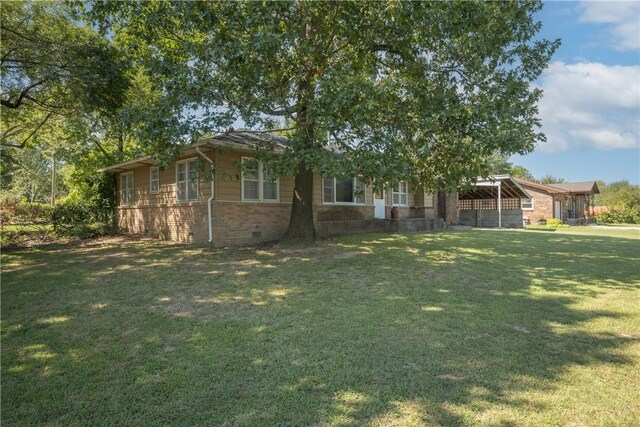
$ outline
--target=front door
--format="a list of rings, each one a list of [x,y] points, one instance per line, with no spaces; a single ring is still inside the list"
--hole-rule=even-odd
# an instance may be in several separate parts
[[[377,219],[385,219],[386,216],[385,211],[385,193],[384,189],[374,193],[374,217]]]
[[[561,216],[561,202],[559,201],[555,201],[554,210],[554,218],[558,219],[562,219]]]

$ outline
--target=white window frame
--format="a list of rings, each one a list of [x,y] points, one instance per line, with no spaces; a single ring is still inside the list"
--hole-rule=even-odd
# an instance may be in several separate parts
[[[257,160],[253,157],[241,157],[241,162],[243,165],[245,161],[253,160],[257,161],[258,165],[258,177],[259,199],[246,199],[244,190],[245,184],[245,179],[244,168],[242,169],[241,174],[241,198],[242,202],[251,203],[279,203],[280,195],[279,176],[273,181],[276,187],[276,199],[264,199],[264,185],[266,181],[264,179],[264,162]]]
[[[395,185],[392,185],[392,206],[396,207],[397,206],[408,206],[408,185],[407,181],[400,181],[397,183],[398,191],[395,190]],[[394,203],[396,195],[398,195],[398,203]],[[405,198],[405,203],[402,203],[402,196],[406,197]]]
[[[530,211],[534,210],[535,206],[535,204],[534,197],[529,198],[531,199],[523,198],[521,200],[521,209],[524,210]],[[531,206],[532,207],[526,208],[524,206],[525,200],[530,200]]]
[[[120,173],[120,205],[130,205],[134,204],[135,198],[135,193],[134,172],[132,171]]]
[[[189,182],[189,176],[191,171],[189,165],[198,159],[194,156],[193,158],[186,159],[175,162],[175,198],[177,203],[187,203],[197,201],[199,200],[199,171],[196,171],[196,191],[195,198],[190,198],[188,182]],[[186,180],[186,184],[187,184],[185,188],[186,198],[183,200],[178,199],[178,165],[186,163],[185,174]]]
[[[158,194],[159,192],[159,171],[158,167],[152,166],[150,168],[150,183],[149,188],[150,194]],[[157,183],[155,191],[153,188],[153,185],[154,181]],[[156,176],[154,180],[154,170]]]
[[[323,177],[322,180],[322,204],[342,205],[351,206],[353,205],[362,206],[366,205],[366,199],[367,201],[366,192],[368,186],[364,185],[364,190],[362,194],[363,202],[357,202],[355,201],[357,197],[356,194],[358,183],[358,179],[354,177],[353,180],[353,194],[354,202],[340,202],[336,201],[336,179],[334,176],[333,178]],[[325,191],[324,180],[326,179],[331,179],[333,183],[333,200],[330,202],[325,201]]]

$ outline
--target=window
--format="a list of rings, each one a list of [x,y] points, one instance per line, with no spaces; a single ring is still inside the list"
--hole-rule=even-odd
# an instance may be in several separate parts
[[[129,204],[133,204],[134,200],[134,176],[133,171],[129,172],[120,174],[120,186],[121,204],[127,205]]]
[[[323,203],[327,204],[331,204],[335,203],[340,204],[365,204],[366,200],[365,195],[365,184],[354,178],[347,178],[343,179],[339,178],[323,178],[322,182],[323,194]]]
[[[322,182],[323,184],[322,190],[323,192],[323,203],[330,203],[328,204],[334,203],[334,179],[332,178],[323,178]]]
[[[198,199],[198,171],[196,165],[196,160],[188,160],[176,163],[176,200],[179,202],[193,201]]]
[[[408,204],[407,189],[407,181],[401,181],[398,183],[394,184],[393,188],[392,197],[392,204],[395,206],[405,206]]]
[[[150,193],[153,194],[157,194],[159,191],[159,171],[157,167],[151,167],[150,170]]]
[[[243,201],[261,201],[278,202],[278,188],[279,180],[273,173],[267,164],[252,158],[248,158],[242,157],[242,197]]]
[[[532,198],[523,198],[521,201],[521,209],[524,210],[533,210],[534,208],[534,199]]]

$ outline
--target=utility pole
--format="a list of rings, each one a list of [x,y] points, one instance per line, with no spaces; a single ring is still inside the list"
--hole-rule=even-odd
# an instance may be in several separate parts
[[[52,167],[51,188],[51,205],[55,207],[56,191],[56,161],[55,156],[56,155],[52,156]]]

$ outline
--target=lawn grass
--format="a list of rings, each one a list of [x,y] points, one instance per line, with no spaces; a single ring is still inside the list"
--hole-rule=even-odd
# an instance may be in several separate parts
[[[640,230],[572,228],[552,231],[472,230],[429,234],[348,236],[308,247],[270,247],[259,249],[215,249],[145,241],[98,240],[76,245],[5,252],[2,256],[2,418],[5,425],[133,425],[422,425],[640,425]]]

